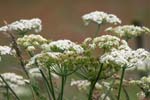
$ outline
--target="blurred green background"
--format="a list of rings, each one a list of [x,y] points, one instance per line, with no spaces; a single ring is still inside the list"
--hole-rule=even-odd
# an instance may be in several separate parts
[[[92,24],[86,27],[83,24],[81,17],[82,15],[96,10],[114,14],[118,16],[122,21],[122,24],[131,24],[135,21],[136,21],[145,26],[150,28],[150,0],[0,0],[0,26],[4,25],[3,21],[5,20],[9,23],[21,19],[29,19],[37,17],[41,19],[42,21],[43,29],[41,33],[40,34],[46,38],[53,39],[51,40],[64,39],[70,39],[73,41],[81,42],[86,37],[92,36],[92,34],[95,30],[96,29],[95,25]],[[11,71],[16,72],[21,74],[21,70],[19,66],[16,62],[18,61],[12,57],[3,57],[3,62],[0,62],[0,73],[8,71]],[[143,47],[147,49],[148,51],[150,48],[150,44],[149,46],[150,41],[149,36],[143,36],[139,38],[141,39],[130,41],[130,46],[131,44],[134,48],[139,47]],[[0,45],[8,45],[10,41],[9,41],[8,37],[0,33],[1,34],[0,39]],[[108,26],[105,26],[101,29],[104,29]],[[134,89],[130,88],[128,88],[132,91]],[[75,91],[69,93],[71,93],[71,94]],[[70,89],[69,86],[68,89]]]
[[[89,26],[85,27],[81,18],[82,15],[96,10],[110,13],[115,14],[122,20],[122,24],[131,24],[134,22],[132,21],[137,21],[141,24],[147,27],[150,27],[150,0],[0,0],[0,26],[4,25],[3,21],[5,20],[9,23],[21,19],[29,19],[37,17],[41,19],[42,21],[43,29],[41,33],[40,34],[46,38],[53,39],[51,40],[64,39],[70,39],[73,41],[82,42],[85,37],[92,36],[92,33],[96,31],[94,30],[96,29],[95,25],[91,24]],[[149,50],[150,48],[149,42],[150,42],[149,36],[142,36],[139,40],[130,41],[130,46],[131,44],[134,48],[139,47],[143,47]],[[7,36],[1,34],[0,39],[0,45],[4,45],[9,44],[9,40]],[[7,60],[2,65],[8,66],[7,65],[7,63],[14,62],[10,60],[5,59]],[[0,66],[1,71],[5,70],[6,67],[2,66]],[[103,26],[102,30],[106,28],[107,26]],[[9,68],[11,66],[9,65],[8,65]],[[13,69],[17,70],[16,68]]]

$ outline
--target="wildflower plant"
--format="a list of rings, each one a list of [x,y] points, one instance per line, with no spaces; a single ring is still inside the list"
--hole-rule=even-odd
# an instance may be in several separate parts
[[[131,25],[124,25],[122,26],[118,26],[113,28],[111,27],[107,28],[106,31],[112,33],[121,38],[129,39],[134,38],[143,34],[146,34],[150,32],[150,29],[146,27],[142,26],[143,27]]]
[[[12,42],[11,47],[7,46],[0,46],[0,58],[5,57],[2,55],[14,55],[19,59],[20,65],[24,72],[24,78],[14,73],[7,72],[7,73],[0,74],[0,88],[6,89],[6,94],[7,100],[9,100],[9,95],[15,96],[16,100],[22,100],[15,91],[16,87],[18,88],[25,85],[30,89],[32,95],[31,100],[66,100],[65,87],[69,81],[71,86],[76,86],[79,91],[86,91],[87,97],[88,100],[122,100],[121,97],[122,88],[126,95],[126,98],[129,100],[129,94],[123,86],[125,81],[124,82],[125,71],[131,69],[133,70],[138,68],[139,64],[147,62],[150,60],[150,53],[142,48],[139,48],[135,50],[131,48],[126,40],[133,38],[140,35],[144,33],[150,33],[150,29],[146,27],[140,27],[131,25],[119,26],[115,28],[108,28],[107,31],[111,33],[115,33],[115,35],[98,35],[101,26],[105,24],[110,24],[117,25],[121,23],[121,20],[117,16],[103,12],[95,11],[82,16],[85,25],[89,25],[93,21],[98,27],[96,31],[93,35],[93,37],[89,37],[85,39],[82,43],[73,42],[67,39],[53,41],[52,39],[47,39],[37,34],[27,34],[33,32],[37,33],[41,31],[42,27],[40,19],[36,18],[28,20],[23,19],[9,24],[5,21],[5,26],[0,27],[0,32],[2,32],[9,35]],[[145,77],[140,80],[131,81],[127,82],[137,84],[142,90],[142,92],[146,98],[149,98],[149,85],[148,80],[150,79]],[[40,83],[44,83],[44,89],[42,89]],[[24,53],[28,55],[24,60]],[[16,39],[16,34],[19,34]],[[117,80],[117,86],[115,83]],[[140,98],[142,96],[139,94]]]

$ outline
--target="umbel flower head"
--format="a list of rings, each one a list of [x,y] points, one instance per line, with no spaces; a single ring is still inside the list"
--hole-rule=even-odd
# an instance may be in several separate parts
[[[91,82],[87,80],[76,80],[72,79],[70,85],[72,86],[76,86],[79,90],[83,90],[87,91],[88,87],[89,88],[91,84]],[[95,89],[99,90],[102,89],[102,85],[97,82],[95,86]]]
[[[46,51],[54,52],[67,53],[76,53],[80,54],[84,52],[84,49],[79,45],[69,40],[59,40],[51,42],[48,44],[43,45],[43,50]]]
[[[29,51],[35,50],[36,46],[37,47],[41,48],[41,44],[42,45],[48,42],[48,40],[47,40],[40,35],[37,35],[31,34],[29,35],[25,35],[24,37],[20,38],[17,39],[17,44],[21,45],[22,46],[28,50]]]
[[[0,46],[0,62],[1,60],[1,56],[4,55],[15,55],[15,53],[16,53],[14,49],[13,49],[8,46]]]
[[[82,16],[83,22],[84,20],[85,25],[87,25],[92,22],[93,22],[100,25],[103,24],[107,24],[108,23],[116,25],[116,24],[120,24],[121,22],[121,20],[116,16],[112,14],[108,14],[104,12],[99,11],[95,11],[90,13],[89,13]]]
[[[106,49],[109,50],[115,47],[118,47],[120,43],[120,39],[118,37],[109,35],[102,35],[102,36],[94,38],[93,41],[93,42],[95,45],[96,47],[96,45],[100,48],[102,48],[106,50]]]
[[[26,85],[26,83],[29,83],[29,80],[24,79],[22,76],[18,75],[17,75],[14,73],[5,73],[1,74],[2,76],[6,81],[11,88],[17,88],[17,87]],[[1,78],[0,79],[0,87],[5,87],[6,86],[4,82],[3,82]]]
[[[139,63],[143,62],[147,59],[149,59],[150,55],[150,53],[143,49],[131,50],[130,48],[126,47],[125,47],[126,49],[121,48],[123,47],[122,45],[120,49],[120,46],[119,49],[112,49],[112,51],[110,52],[108,52],[104,54],[100,57],[100,62],[106,64],[110,65],[108,64],[110,64],[121,67],[125,67],[129,68],[134,67],[138,67]]]
[[[142,90],[141,94],[142,93],[143,94],[143,98],[146,97],[150,97],[150,76],[145,77],[147,76],[142,77],[140,80],[132,80],[128,83],[139,86]]]
[[[61,55],[61,53],[51,52],[44,52],[37,54],[32,57],[26,65],[27,68],[36,64],[37,62],[40,67],[45,67],[53,65],[55,62],[55,61],[59,59],[59,55]]]
[[[29,20],[23,19],[22,19],[18,21],[16,21],[12,23],[2,27],[0,27],[0,32],[3,32],[12,31],[24,33],[25,32],[31,31],[31,30],[37,33],[41,31],[42,29],[41,20],[38,18],[34,18]]]
[[[147,90],[147,92],[150,92],[150,76],[146,77],[145,76],[143,77],[139,80],[132,80],[131,79],[130,84],[137,84],[143,88],[145,90]]]
[[[143,26],[143,27],[131,25],[125,25],[121,26],[118,26],[114,28],[110,27],[105,30],[114,34],[119,37],[128,38],[128,39],[133,38],[139,36],[143,34],[150,33],[150,29],[146,27]]]
[[[96,49],[97,48],[103,49],[105,53],[106,52],[112,51],[110,50],[113,48],[118,48],[122,43],[121,39],[115,36],[109,35],[104,35],[97,37],[93,38],[93,39],[89,37],[85,39],[83,43],[82,44],[82,45],[85,50],[86,51],[91,52],[91,51]]]
[[[75,54],[71,53],[67,54],[56,52],[43,52],[41,53],[36,55],[32,57],[26,66],[27,68],[28,66],[28,68],[33,66],[35,65],[37,66],[38,64],[39,68],[49,69],[53,72],[60,76],[63,75],[68,75],[72,73],[77,70],[78,66],[79,68],[79,63],[78,63],[80,60],[80,58],[78,54],[74,53]]]
[[[15,51],[11,48],[8,46],[0,46],[0,55],[7,55],[5,54],[11,55],[15,54]]]

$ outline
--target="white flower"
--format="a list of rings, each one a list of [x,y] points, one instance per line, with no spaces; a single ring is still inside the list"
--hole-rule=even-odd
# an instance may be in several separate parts
[[[24,79],[22,76],[18,75],[17,75],[14,73],[4,73],[0,75],[2,75],[2,76],[5,80],[10,86],[12,88],[17,88],[19,86],[23,86],[27,83],[29,83],[29,80]],[[0,87],[5,87],[5,84],[1,78],[0,79]]]
[[[110,52],[105,53],[105,54],[100,57],[100,62],[102,63],[109,64],[113,64],[117,65],[121,67],[125,67],[124,66],[129,68],[132,67],[137,67],[139,64],[139,62],[143,62],[150,57],[150,53],[143,49],[132,50],[129,48],[127,49],[119,49],[121,50],[117,49],[112,49],[112,51]]]
[[[82,18],[85,23],[85,25],[87,25],[91,22],[94,22],[98,24],[103,24],[108,23],[113,24],[117,25],[115,24],[120,24],[121,22],[121,20],[116,16],[112,14],[108,14],[104,12],[96,11],[89,13],[82,16]]]
[[[43,48],[43,50],[48,51],[56,52],[67,53],[73,53],[74,52],[80,54],[84,52],[84,49],[79,45],[69,40],[59,40],[51,42],[47,45],[44,45]]]
[[[150,70],[150,59],[148,58],[147,60],[146,58],[143,62],[139,62],[137,68],[136,66],[136,70],[145,71]]]
[[[142,91],[138,93],[137,94],[138,100],[144,100],[145,96],[144,92]]]
[[[37,63],[38,63],[38,64],[40,67],[45,66],[47,60],[51,59],[50,58],[54,60],[57,59],[59,59],[59,57],[61,54],[62,53],[50,52],[44,52],[37,54],[32,57],[26,65],[27,68],[29,68],[33,65]]]
[[[121,44],[118,48],[118,50],[122,50],[129,51],[132,49],[128,46],[128,44],[125,40],[121,40]]]
[[[140,98],[144,97],[143,98],[147,95],[144,94],[149,94],[150,92],[150,76],[145,77],[147,76],[142,77],[140,80],[132,80],[128,83],[135,85],[137,85],[142,88],[142,89],[143,90],[136,95]],[[139,99],[142,100],[144,99]]]
[[[90,87],[91,82],[87,80],[72,80],[70,85],[72,86],[76,86],[79,90],[87,90],[88,87]],[[96,83],[95,86],[96,89],[101,89],[103,87],[98,83]]]
[[[106,94],[104,93],[102,94],[101,95],[101,99],[103,100]],[[107,100],[111,100],[108,96],[104,99]]]
[[[35,47],[40,47],[41,49],[41,45],[42,45],[48,42],[48,40],[47,40],[40,35],[37,35],[32,34],[28,35],[23,36],[25,37],[19,38],[17,40],[17,44],[18,44],[24,47],[29,51],[35,50]]]
[[[5,54],[14,55],[15,54],[15,50],[14,50],[11,48],[7,46],[0,46],[0,55],[7,55]]]
[[[42,77],[40,72],[39,68],[30,68],[29,70],[29,74],[33,77],[39,77],[37,78]],[[51,73],[52,77],[55,79],[59,79],[59,76],[52,72]]]
[[[113,50],[110,52],[106,53],[100,57],[100,62],[103,63],[108,64],[112,64],[113,66],[113,64],[123,67],[125,65],[129,65],[129,64],[126,58],[129,58],[127,57],[129,52],[117,50]]]
[[[42,77],[40,72],[39,68],[32,68],[30,69],[29,70],[29,74],[33,77]]]
[[[99,48],[108,49],[115,48],[113,47],[118,47],[120,43],[120,39],[118,37],[109,35],[102,35],[102,36],[94,38],[93,41],[93,43],[98,45]]]
[[[150,33],[150,29],[146,27],[143,26],[143,27],[131,25],[125,25],[123,26],[118,26],[114,28],[110,27],[105,30],[112,33],[113,33],[118,36],[121,37],[131,38],[134,37],[139,36],[145,33],[146,35],[146,33]]]
[[[23,19],[20,20],[7,25],[8,26],[4,26],[0,28],[0,31],[3,32],[11,31],[22,32],[26,32],[32,30],[37,33],[38,32],[40,32],[42,30],[41,21],[39,18],[34,18],[29,20]]]

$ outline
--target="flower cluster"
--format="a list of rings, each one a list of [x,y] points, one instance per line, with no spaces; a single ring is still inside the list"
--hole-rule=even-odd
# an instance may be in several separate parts
[[[145,27],[141,27],[130,25],[120,26],[113,28],[108,28],[107,31],[114,33],[119,37],[108,35],[96,36],[99,31],[100,24],[107,24],[107,23],[116,25],[121,23],[119,18],[112,14],[108,14],[103,12],[96,11],[88,14],[85,14],[82,18],[86,25],[87,25],[93,22],[97,24],[98,26],[93,38],[87,38],[80,44],[71,41],[66,39],[62,40],[51,41],[46,39],[39,35],[30,34],[30,35],[24,34],[29,31],[37,32],[41,31],[41,20],[36,18],[29,20],[23,20],[17,21],[7,25],[0,28],[0,32],[8,32],[11,37],[13,41],[12,47],[16,49],[17,56],[24,71],[29,80],[24,79],[22,76],[17,75],[14,73],[6,73],[0,74],[0,88],[8,89],[7,94],[9,98],[9,88],[16,98],[18,98],[17,94],[12,90],[20,86],[24,86],[27,82],[29,85],[33,91],[31,91],[34,97],[35,93],[35,100],[38,96],[41,99],[50,99],[54,100],[58,99],[63,100],[64,98],[64,87],[67,82],[68,77],[74,75],[72,76],[79,80],[71,80],[71,86],[76,86],[80,90],[85,90],[84,92],[88,91],[88,100],[96,99],[104,99],[108,100],[113,99],[116,94],[116,91],[118,91],[117,100],[120,100],[121,92],[122,92],[121,88],[123,88],[126,95],[128,95],[124,86],[129,85],[134,83],[143,91],[138,94],[139,98],[145,98],[150,97],[150,77],[144,77],[139,80],[125,80],[124,77],[125,71],[136,68],[137,69],[141,69],[143,63],[149,62],[150,53],[142,48],[134,50],[129,47],[127,41],[119,38],[120,37],[125,37],[127,40],[133,37],[139,36],[143,33],[149,33],[150,29]],[[13,51],[10,47],[6,46],[0,46],[0,56],[8,54],[12,55]],[[29,61],[27,56],[25,60],[22,54],[24,54],[20,50],[25,50],[30,54]],[[23,34],[23,35],[16,36],[20,38],[16,39],[13,33],[18,33]],[[45,86],[44,91],[48,93],[46,96],[45,93],[41,93],[41,87]],[[40,86],[41,78],[44,80],[45,85]],[[55,79],[61,79],[61,84],[55,82]],[[122,69],[122,73],[117,73],[121,69]],[[19,49],[19,47],[23,47],[23,49]],[[60,84],[62,86],[56,86]],[[121,74],[121,78],[119,75]]]
[[[15,50],[7,46],[0,46],[0,62],[1,60],[1,55],[15,55],[16,51],[15,53]]]
[[[143,91],[139,91],[141,92],[137,93],[137,96],[139,100],[144,100],[145,98],[145,93]]]
[[[101,24],[107,24],[105,23],[116,24],[114,25],[119,24],[121,23],[121,20],[116,16],[112,14],[108,14],[104,12],[96,11],[94,12],[93,12],[83,15],[82,18],[85,23],[85,25],[87,25],[92,22],[96,23],[100,25]]]
[[[139,36],[145,33],[146,35],[146,33],[150,33],[150,29],[146,27],[143,26],[143,27],[131,25],[126,25],[122,26],[118,26],[114,28],[110,27],[105,30],[109,32],[110,32],[120,37],[128,38],[128,39]]]
[[[15,51],[11,48],[7,46],[0,46],[0,55],[7,55],[5,54],[11,55],[15,54]]]
[[[39,68],[35,67],[37,68],[28,68],[29,70],[29,74],[33,77],[38,77],[36,78],[42,77],[40,72]],[[59,76],[57,74],[53,73],[51,73],[52,77],[55,79],[59,79]]]
[[[74,54],[70,53],[72,54],[68,53],[70,54],[65,54],[57,52],[44,52],[37,54],[30,59],[30,60],[26,66],[28,68],[33,67],[31,66],[36,67],[33,65],[35,65],[40,68],[44,69],[48,69],[60,76],[63,75],[68,75],[73,72],[77,70],[77,68],[81,65],[79,64],[80,60],[80,56],[78,54]]]
[[[25,83],[29,83],[29,80],[24,79],[22,76],[18,75],[17,75],[14,73],[4,73],[0,75],[4,78],[11,88],[17,88],[19,86],[23,86],[27,84]],[[3,83],[2,79],[0,79],[0,87],[5,87],[6,86],[4,82]]]
[[[143,88],[145,90],[142,92],[150,92],[150,76],[146,77],[145,76],[143,77],[139,80],[131,80],[130,83],[132,84],[136,84]]]
[[[46,67],[44,66],[48,63],[47,62],[51,63],[51,65],[57,60],[58,60],[61,54],[62,53],[48,52],[42,52],[44,53],[40,53],[35,55],[29,60],[28,64],[26,64],[26,67],[29,68],[31,66],[36,64],[37,62],[39,66],[42,67]]]
[[[118,47],[120,43],[120,39],[118,37],[109,35],[102,35],[104,36],[97,37],[93,39],[93,43],[95,44],[100,48],[102,48],[106,50],[107,48],[109,50],[115,47]]]
[[[87,90],[87,88],[91,85],[90,81],[86,80],[72,80],[70,85],[72,86],[76,86],[79,90]],[[98,83],[96,83],[95,87],[97,90],[102,89],[102,85],[101,85]]]
[[[7,25],[0,28],[0,32],[14,31],[17,32],[27,32],[31,30],[32,30],[37,33],[41,31],[42,30],[41,21],[39,18],[34,18],[30,20],[22,19],[18,21],[16,21],[12,23]]]
[[[108,96],[105,98],[105,95],[106,95],[105,93],[101,94],[101,98],[102,100],[104,99],[104,100],[112,100]],[[104,98],[105,98],[105,99]]]
[[[59,41],[55,41],[51,42],[48,44],[43,45],[43,50],[47,51],[56,52],[67,53],[71,53],[76,52],[74,53],[80,54],[84,52],[84,49],[79,45],[69,40],[57,40]]]
[[[150,57],[150,53],[143,49],[139,49],[135,50],[127,49],[126,50],[124,49],[118,50],[120,49],[112,49],[112,51],[110,52],[105,53],[105,54],[100,57],[100,62],[102,63],[109,64],[113,64],[117,66],[125,67],[129,67],[128,68],[135,66],[133,67],[137,67],[139,63],[144,62],[144,60],[148,59]]]
[[[28,51],[32,51],[35,50],[35,47],[42,47],[40,46],[48,42],[48,40],[47,40],[40,35],[36,35],[32,34],[30,35],[25,35],[24,37],[20,38],[17,39],[17,44],[21,45],[22,46],[28,50]]]

